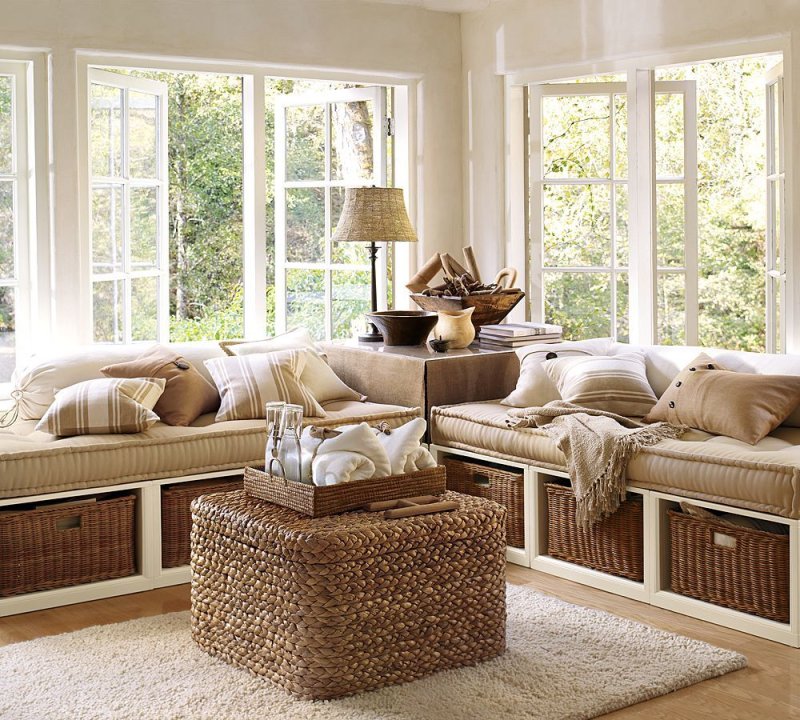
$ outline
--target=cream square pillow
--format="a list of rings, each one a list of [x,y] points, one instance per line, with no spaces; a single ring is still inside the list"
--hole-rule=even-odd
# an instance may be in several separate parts
[[[147,378],[117,379],[108,378],[89,380],[72,385],[56,393],[55,400],[37,425],[35,429],[59,436],[70,436],[87,434],[138,433],[150,427],[160,419],[152,410],[163,392],[166,384],[165,379]]]
[[[366,401],[366,397],[346,385],[334,372],[317,351],[317,346],[308,331],[302,327],[273,338],[255,341],[220,341],[220,347],[230,356],[241,356],[271,352],[287,349],[308,349],[305,366],[300,378],[318,402],[323,403],[346,400]]]
[[[544,369],[560,393],[562,399],[578,406],[607,411],[631,417],[640,417],[646,415],[656,403],[657,399],[647,380],[646,374],[645,357],[642,353],[629,353],[612,356],[572,357],[551,359],[544,362]]]
[[[206,360],[205,363],[217,387],[221,400],[220,408],[215,418],[217,422],[240,419],[256,419],[265,417],[265,403],[271,401],[284,401],[302,406],[304,416],[324,417],[326,414],[312,394],[300,379],[309,350],[281,350],[274,352]]]

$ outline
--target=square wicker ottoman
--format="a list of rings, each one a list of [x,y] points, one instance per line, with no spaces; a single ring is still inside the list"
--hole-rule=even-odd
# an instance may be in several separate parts
[[[193,502],[192,557],[192,632],[195,642],[209,654],[268,678],[299,699],[328,699],[410,681],[444,669],[476,664],[502,654],[505,649],[505,510],[501,505],[482,499],[448,492],[445,497],[461,502],[457,511],[390,520],[381,513],[354,512],[314,519],[237,491],[203,496]]]

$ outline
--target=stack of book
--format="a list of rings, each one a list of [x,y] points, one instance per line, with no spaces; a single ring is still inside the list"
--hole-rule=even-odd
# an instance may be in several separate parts
[[[528,322],[514,323],[487,325],[481,327],[479,333],[480,345],[489,348],[511,349],[537,343],[553,343],[562,341],[562,327],[558,325]]]

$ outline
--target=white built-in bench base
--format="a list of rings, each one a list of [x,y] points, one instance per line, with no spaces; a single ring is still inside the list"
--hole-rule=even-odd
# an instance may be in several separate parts
[[[675,495],[631,487],[629,491],[643,496],[644,548],[644,581],[640,583],[573,564],[547,555],[547,515],[545,483],[555,478],[569,479],[568,474],[467,451],[434,444],[429,447],[436,458],[446,455],[488,462],[522,470],[524,475],[525,517],[525,549],[508,547],[507,558],[510,562],[686,615],[795,647],[800,647],[800,521],[694,499],[692,504],[711,509],[788,525],[790,529],[790,621],[787,625],[680,595],[671,591],[669,581],[670,570],[668,509],[685,499]]]

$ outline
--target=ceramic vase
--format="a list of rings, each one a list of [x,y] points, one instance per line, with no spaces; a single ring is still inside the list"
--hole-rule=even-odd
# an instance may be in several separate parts
[[[476,333],[471,318],[475,307],[471,307],[456,311],[439,311],[437,324],[433,330],[433,337],[448,341],[448,349],[455,349],[466,348],[474,339]]]

